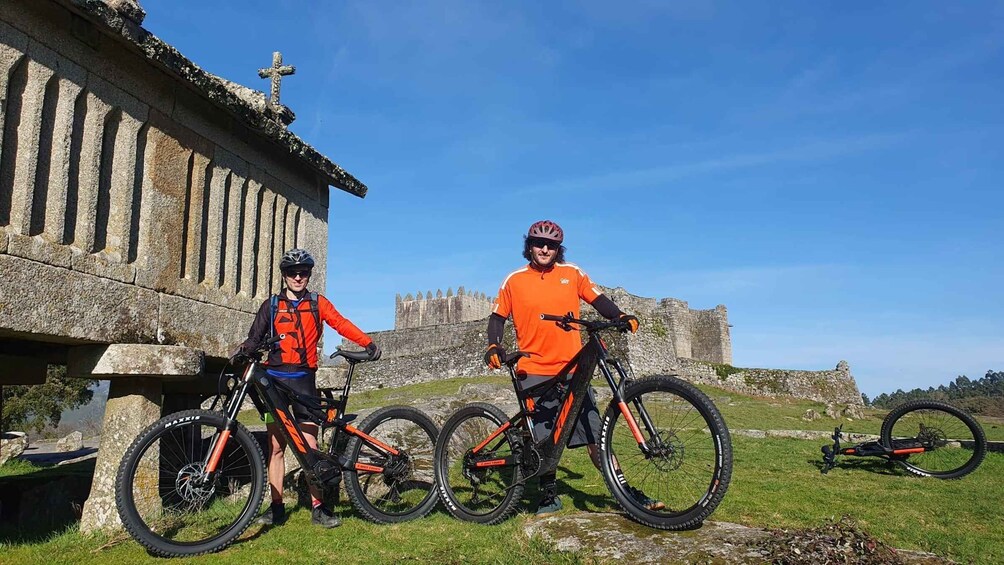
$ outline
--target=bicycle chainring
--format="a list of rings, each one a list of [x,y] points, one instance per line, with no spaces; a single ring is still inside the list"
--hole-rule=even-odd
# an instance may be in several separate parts
[[[522,468],[523,477],[527,478],[535,476],[539,472],[542,461],[539,451],[531,444],[527,443],[522,446],[520,456],[520,464]]]

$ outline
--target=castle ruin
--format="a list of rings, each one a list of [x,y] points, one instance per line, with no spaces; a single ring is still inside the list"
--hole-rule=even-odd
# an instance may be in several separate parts
[[[825,402],[860,404],[861,397],[847,364],[841,361],[833,370],[813,371],[762,369],[734,369],[733,364],[731,332],[725,305],[705,310],[691,309],[686,301],[673,298],[654,299],[632,295],[622,288],[600,288],[624,311],[636,315],[641,323],[636,335],[606,334],[604,338],[615,356],[625,361],[637,377],[660,374],[677,374],[688,380],[755,395],[791,396]],[[395,329],[369,333],[385,352],[379,362],[358,365],[356,385],[360,390],[401,386],[447,378],[483,376],[489,372],[482,359],[487,341],[487,321],[494,300],[482,294],[465,292],[461,286],[456,295],[450,291],[422,292],[395,299]],[[515,348],[512,325],[507,323],[503,345],[510,351]],[[598,319],[599,315],[583,302],[581,312],[584,319]],[[718,373],[725,367],[730,368],[724,376]]]
[[[455,295],[450,287],[444,296],[442,290],[437,290],[435,297],[431,291],[416,293],[414,299],[410,293],[403,298],[398,294],[395,299],[395,329],[397,330],[486,319],[491,311],[493,299],[482,293],[467,293],[461,285]]]

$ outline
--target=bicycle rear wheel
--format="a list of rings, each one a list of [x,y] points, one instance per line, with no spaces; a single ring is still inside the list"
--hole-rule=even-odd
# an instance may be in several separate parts
[[[214,438],[225,430],[225,415],[203,410],[189,410],[166,416],[145,429],[127,450],[116,475],[116,503],[119,515],[127,531],[152,553],[162,556],[188,556],[217,551],[227,546],[245,530],[260,508],[265,486],[264,459],[259,444],[239,422],[227,440],[212,480],[204,482],[206,460]]]
[[[487,441],[508,419],[501,410],[490,404],[476,403],[464,407],[454,414],[444,425],[436,448],[435,469],[438,488],[448,512],[458,519],[484,524],[496,524],[505,520],[514,512],[523,492],[522,471],[514,459],[519,450],[518,441],[510,432],[506,431]],[[476,457],[471,451],[483,442],[483,446]],[[489,463],[507,459],[509,464],[494,465]]]
[[[360,431],[398,452],[388,455],[385,448],[378,449],[358,436],[353,436],[346,448],[346,453],[353,469],[345,473],[346,492],[357,510],[367,518],[378,523],[397,523],[425,516],[434,508],[437,501],[433,465],[438,429],[433,421],[423,412],[411,407],[392,406],[380,409],[368,416],[359,426]],[[382,469],[375,472],[366,470],[366,465]]]
[[[648,454],[643,453],[620,407],[612,402],[605,413],[601,434],[602,471],[608,487],[618,502],[633,519],[651,527],[670,530],[689,529],[699,524],[713,512],[724,496],[730,482],[732,467],[732,450],[729,432],[718,410],[706,395],[690,384],[671,376],[656,376],[635,381],[625,389],[624,405],[631,414],[649,450]]]
[[[979,424],[967,413],[947,403],[930,400],[919,400],[905,403],[893,409],[884,419],[881,430],[881,441],[885,447],[904,452],[891,458],[911,474],[944,479],[959,478],[970,473],[978,467],[986,455],[987,446],[984,432]]]

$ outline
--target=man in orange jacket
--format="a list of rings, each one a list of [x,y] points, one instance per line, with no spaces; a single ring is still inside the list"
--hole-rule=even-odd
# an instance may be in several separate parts
[[[624,318],[630,325],[632,332],[637,331],[638,321],[636,317],[624,313],[594,285],[586,273],[577,266],[564,261],[563,231],[554,221],[542,220],[531,225],[524,240],[523,257],[530,262],[506,277],[501,286],[488,323],[488,347],[484,360],[490,368],[499,369],[505,353],[501,345],[505,320],[511,316],[516,332],[518,349],[531,356],[520,359],[517,370],[521,376],[520,387],[525,390],[553,379],[578,352],[582,346],[579,332],[564,331],[553,322],[540,320],[540,314],[562,314],[571,312],[576,318],[580,317],[580,299],[588,303],[607,319]],[[601,425],[593,391],[591,386],[568,444],[569,448],[585,446],[594,465],[600,468],[597,442]],[[535,439],[539,441],[551,433],[559,407],[558,399],[537,396],[532,398],[536,409],[533,415]],[[563,506],[556,494],[556,475],[550,474],[540,477],[541,495],[537,510],[538,515],[552,514]],[[664,505],[634,488],[632,494],[651,509],[662,509]]]

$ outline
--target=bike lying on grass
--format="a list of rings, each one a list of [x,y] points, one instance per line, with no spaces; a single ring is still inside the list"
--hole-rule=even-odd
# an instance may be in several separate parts
[[[824,461],[820,472],[825,473],[837,466],[837,456],[872,456],[881,457],[896,463],[912,474],[943,479],[956,479],[971,473],[980,465],[986,455],[987,444],[983,428],[969,414],[947,403],[930,400],[918,400],[905,403],[893,409],[883,420],[879,441],[872,441],[850,446],[841,446],[842,425],[836,428],[832,437],[834,444],[821,446]]]
[[[260,445],[237,418],[246,397],[251,399],[260,416],[271,414],[303,470],[308,482],[321,488],[336,486],[344,473],[347,494],[359,513],[377,523],[401,522],[426,515],[437,503],[432,470],[432,458],[438,433],[437,425],[421,411],[405,406],[388,406],[371,413],[357,428],[349,424],[356,416],[345,412],[355,364],[368,360],[368,353],[339,350],[330,357],[342,357],[349,363],[346,381],[337,400],[332,389],[322,389],[319,397],[300,395],[267,374],[260,366],[262,357],[283,335],[266,340],[250,352],[242,375],[227,380],[222,411],[188,410],[166,416],[144,430],[127,450],[115,478],[117,511],[128,533],[151,552],[163,556],[186,556],[218,551],[242,534],[260,510],[266,486],[265,462]],[[299,423],[289,408],[291,402],[308,408],[313,422],[334,431],[326,451],[311,450],[299,428]]]
[[[627,330],[626,321],[590,322],[567,316],[541,315],[542,320],[556,321],[563,329],[584,328],[588,335],[587,343],[551,382],[521,392],[515,362],[526,353],[517,352],[505,359],[519,403],[519,412],[510,419],[497,407],[484,403],[468,404],[450,417],[444,425],[436,448],[435,471],[438,489],[448,511],[456,518],[486,524],[498,524],[513,513],[529,478],[554,473],[580,412],[597,365],[614,395],[603,417],[599,447],[604,481],[619,505],[636,521],[655,528],[677,530],[697,526],[714,511],[727,490],[732,470],[732,450],[729,432],[718,410],[706,395],[692,385],[670,375],[631,380],[618,360],[608,357],[608,349],[598,334],[604,330]],[[559,417],[548,437],[534,437],[531,415],[535,409],[529,397],[550,394],[560,399]],[[654,508],[635,496],[641,489],[663,504]],[[566,387],[564,380],[574,367],[574,375]]]

